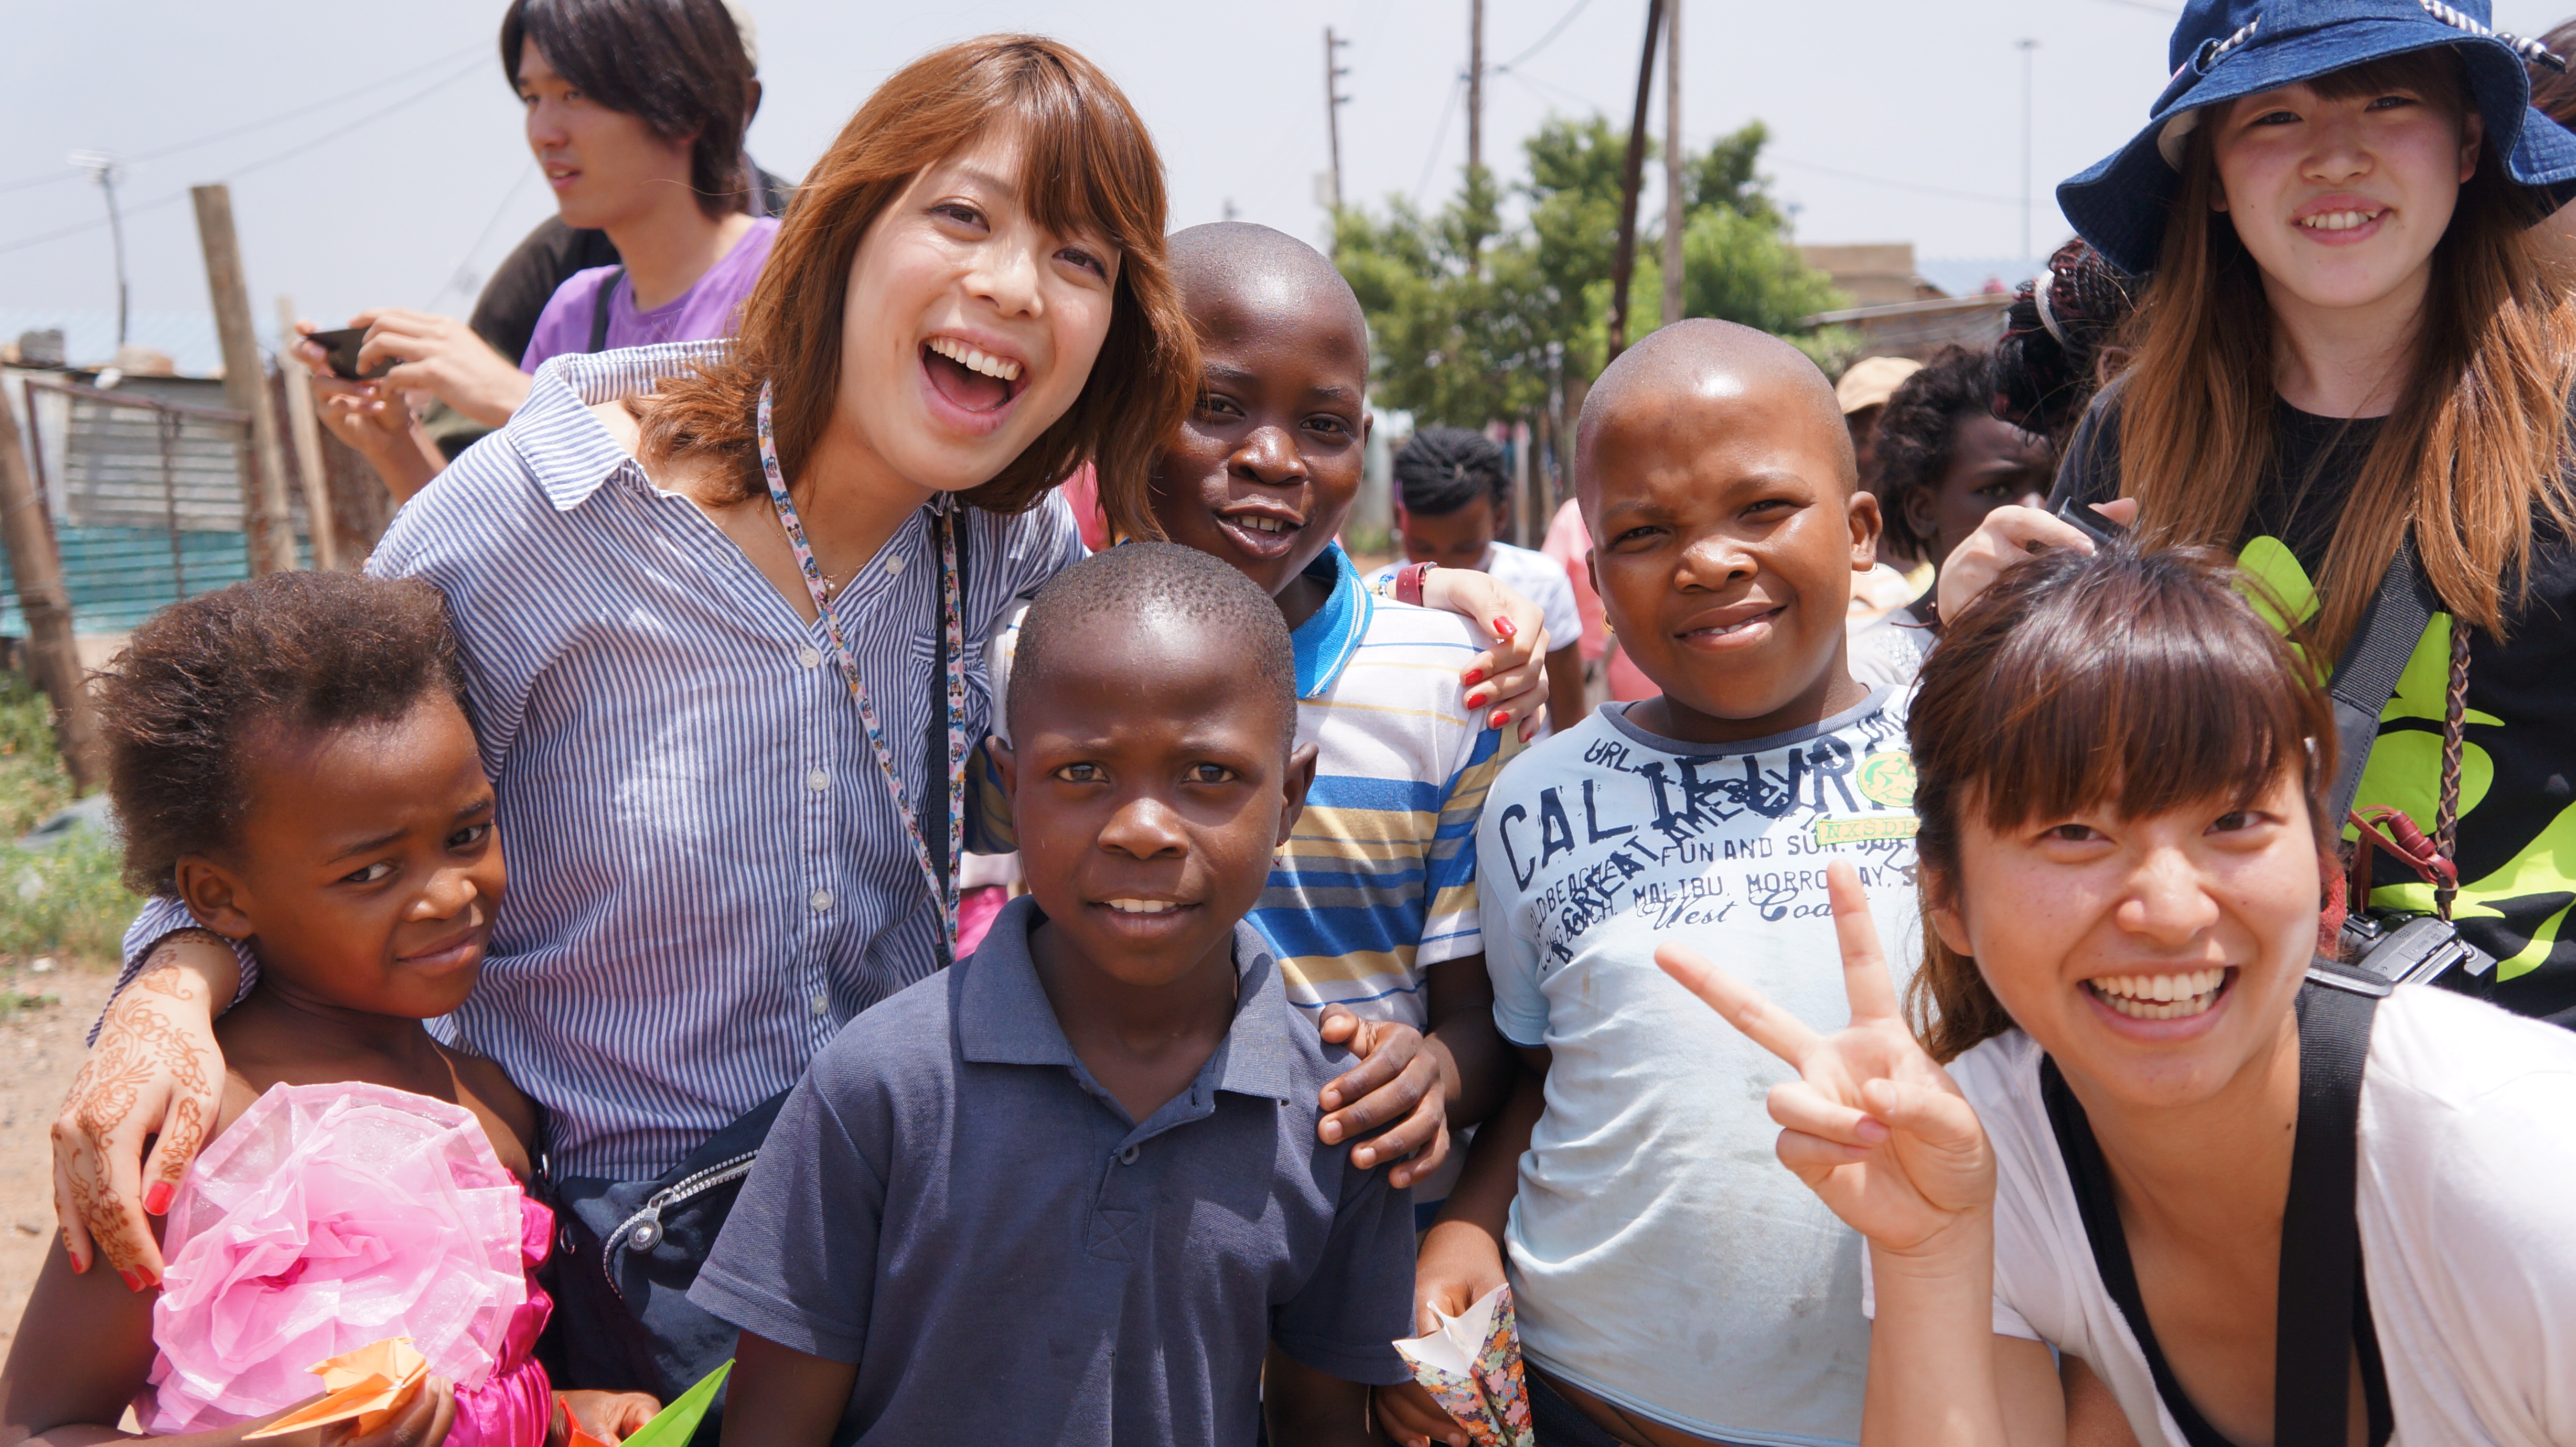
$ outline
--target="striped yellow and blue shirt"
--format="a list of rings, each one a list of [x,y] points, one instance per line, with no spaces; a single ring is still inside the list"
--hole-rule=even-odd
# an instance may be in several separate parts
[[[1481,647],[1461,617],[1377,598],[1335,544],[1307,570],[1333,587],[1324,607],[1292,632],[1299,707],[1297,742],[1318,748],[1317,775],[1298,826],[1277,860],[1251,920],[1276,950],[1291,1002],[1310,1013],[1339,1002],[1365,1017],[1427,1026],[1424,973],[1431,964],[1482,952],[1473,836],[1486,793],[1506,757],[1503,733],[1481,727],[1465,710],[1459,676]],[[994,633],[988,658],[995,729],[1002,728],[1018,623],[1016,615]],[[985,787],[977,821],[986,847],[1007,848],[1013,836],[998,788]]]

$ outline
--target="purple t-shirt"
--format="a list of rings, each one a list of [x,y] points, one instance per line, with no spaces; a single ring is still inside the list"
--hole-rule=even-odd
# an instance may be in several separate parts
[[[617,267],[592,268],[575,273],[558,287],[539,316],[520,367],[530,375],[554,355],[587,352],[600,288],[614,275],[620,280],[608,300],[608,322],[603,349],[617,349],[674,342],[720,339],[734,334],[740,311],[773,245],[780,221],[760,217],[726,254],[684,294],[646,313],[636,310],[633,287]]]

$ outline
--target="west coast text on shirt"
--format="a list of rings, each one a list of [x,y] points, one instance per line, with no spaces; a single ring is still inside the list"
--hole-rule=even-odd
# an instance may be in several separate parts
[[[1859,1242],[1775,1159],[1765,1096],[1793,1073],[1664,975],[1651,956],[1667,940],[1694,948],[1820,1031],[1849,1018],[1824,871],[1838,857],[1858,867],[1900,989],[1917,962],[1911,765],[1903,733],[1904,694],[1880,689],[1855,708],[1803,730],[1728,746],[1686,744],[1645,733],[1614,704],[1513,762],[1490,792],[1479,833],[1485,936],[1502,1034],[1552,1052],[1544,1112],[1523,1161],[1506,1244],[1525,1346],[1534,1361],[1589,1391],[1668,1427],[1732,1443],[1849,1443],[1857,1438],[1868,1337],[1859,1309]]]

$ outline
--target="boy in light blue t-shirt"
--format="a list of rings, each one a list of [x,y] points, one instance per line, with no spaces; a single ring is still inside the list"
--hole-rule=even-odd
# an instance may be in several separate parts
[[[1878,523],[1829,389],[1812,363],[1784,343],[1730,323],[1692,320],[1655,333],[1607,369],[1582,410],[1578,470],[1597,586],[1621,643],[1664,694],[1602,711],[1514,760],[1490,792],[1478,833],[1482,908],[1498,1026],[1540,1078],[1482,1133],[1418,1264],[1417,1298],[1452,1313],[1509,1275],[1518,1310],[1540,1440],[1549,1443],[1848,1443],[1857,1439],[1869,1336],[1860,1301],[1859,1241],[1774,1161],[1766,1094],[1791,1074],[1662,973],[1651,956],[1667,940],[1704,952],[1783,1006],[1819,1023],[1843,1019],[1845,989],[1824,880],[1829,859],[1858,865],[1885,938],[1910,962],[1914,912],[1911,794],[1901,695],[1853,683],[1843,661],[1851,578],[1872,565]],[[1415,1388],[1382,1389],[1381,1410],[1400,1441],[1448,1440]]]

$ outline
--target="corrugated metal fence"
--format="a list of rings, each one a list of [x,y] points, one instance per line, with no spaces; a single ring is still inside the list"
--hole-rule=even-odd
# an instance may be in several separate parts
[[[247,415],[221,408],[31,376],[23,379],[37,484],[52,518],[78,632],[109,633],[130,630],[161,605],[245,579],[249,574],[244,518],[244,477],[252,464]],[[25,633],[4,561],[0,562],[0,633]],[[312,565],[301,489],[290,489],[300,565]]]

